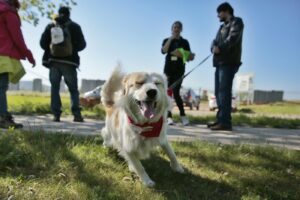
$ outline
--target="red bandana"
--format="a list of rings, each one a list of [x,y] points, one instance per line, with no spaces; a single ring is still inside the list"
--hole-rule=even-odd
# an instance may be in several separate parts
[[[148,126],[152,127],[152,130],[150,131],[145,131],[141,133],[141,135],[147,138],[155,137],[159,137],[160,133],[162,129],[163,123],[163,117],[160,118],[159,121],[152,123],[147,123],[140,125],[142,124],[135,124],[133,120],[128,116],[128,119],[129,123],[135,125],[135,126],[143,128],[144,127],[150,127]]]

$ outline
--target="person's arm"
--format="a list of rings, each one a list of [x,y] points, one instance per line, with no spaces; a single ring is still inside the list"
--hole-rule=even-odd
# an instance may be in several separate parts
[[[43,33],[42,34],[40,41],[40,45],[43,50],[48,51],[50,47],[51,39],[51,25],[48,25],[45,29]]]
[[[18,18],[17,14],[11,12],[7,12],[4,16],[5,16],[6,25],[9,33],[14,44],[24,57],[28,59],[28,60],[31,64],[35,65],[35,61],[31,52],[27,47],[25,43],[23,35],[21,29],[21,25],[19,17]]]
[[[190,56],[189,54],[187,61],[190,61],[194,60],[195,55],[196,54],[192,52],[190,46],[189,42],[186,40],[185,44],[184,49],[190,52]]]
[[[77,24],[74,28],[74,32],[75,38],[71,39],[73,40],[74,47],[76,51],[81,51],[86,48],[86,43],[81,27],[78,25]]]
[[[174,37],[172,36],[168,38],[169,39],[164,40],[163,45],[161,50],[163,54],[164,54],[168,53],[171,43]]]
[[[224,41],[217,45],[220,51],[220,52],[225,51],[226,51],[236,44],[242,36],[244,25],[242,19],[238,18],[234,20],[231,25],[230,28],[228,36]]]
[[[215,38],[212,42],[211,47],[210,49],[213,54],[221,53],[219,51],[218,45],[218,41],[221,39],[219,39],[221,36],[221,30],[223,25],[221,25],[217,33]]]
[[[211,45],[210,49],[213,54],[214,47],[218,45],[217,44],[216,39],[214,39],[211,44]]]

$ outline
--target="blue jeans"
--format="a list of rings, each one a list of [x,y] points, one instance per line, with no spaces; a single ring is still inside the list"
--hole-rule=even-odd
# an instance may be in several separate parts
[[[215,94],[217,102],[218,110],[217,115],[216,113],[217,122],[221,124],[226,126],[230,126],[232,125],[231,120],[232,94],[232,90],[233,80],[236,72],[238,71],[239,67],[233,66],[218,66],[220,67],[216,67],[215,76]]]
[[[7,108],[8,110],[7,102],[7,98],[6,93],[8,89],[9,83],[8,73],[1,73],[0,76],[0,115],[2,115],[2,116],[7,114],[8,113]]]
[[[81,114],[79,103],[79,97],[78,84],[76,67],[67,64],[61,63],[52,62],[50,66],[50,73],[49,78],[50,76],[51,90],[51,107],[52,113],[56,116],[60,116],[62,111],[61,108],[62,107],[60,95],[60,85],[62,77],[63,77],[66,84],[68,88],[70,93],[71,103],[71,110],[74,116],[80,116]]]

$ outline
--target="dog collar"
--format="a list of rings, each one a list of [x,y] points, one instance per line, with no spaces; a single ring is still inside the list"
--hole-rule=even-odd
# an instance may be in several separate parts
[[[144,131],[140,134],[143,136],[147,138],[155,137],[159,137],[160,133],[162,129],[163,123],[163,117],[160,118],[159,121],[152,123],[138,124],[134,123],[134,122],[128,115],[128,119],[129,123],[135,125],[135,126],[143,128],[144,127],[150,127],[148,126],[152,127],[152,130],[150,131]]]

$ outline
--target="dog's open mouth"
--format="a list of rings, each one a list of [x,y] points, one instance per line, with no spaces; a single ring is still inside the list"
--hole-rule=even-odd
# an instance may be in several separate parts
[[[157,103],[154,101],[140,101],[136,100],[137,105],[138,105],[143,116],[149,119],[150,119],[154,117],[156,113],[155,114]]]

